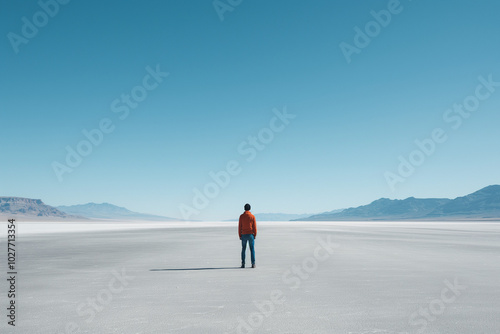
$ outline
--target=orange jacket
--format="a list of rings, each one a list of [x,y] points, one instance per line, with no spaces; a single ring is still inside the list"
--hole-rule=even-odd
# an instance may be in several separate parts
[[[257,227],[255,217],[250,211],[245,211],[244,213],[240,215],[239,222],[239,229],[238,227],[239,236],[241,239],[243,233],[244,234],[253,234],[255,238],[256,237],[257,231]]]

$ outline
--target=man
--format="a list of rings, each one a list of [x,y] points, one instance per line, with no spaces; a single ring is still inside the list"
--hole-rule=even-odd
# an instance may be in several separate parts
[[[240,215],[239,222],[239,226],[238,230],[240,239],[242,242],[241,261],[242,259],[241,268],[245,268],[245,261],[246,245],[248,241],[251,253],[251,258],[252,268],[255,268],[255,259],[254,242],[257,233],[257,229],[255,217],[250,211],[251,207],[248,203],[244,205],[245,212]]]

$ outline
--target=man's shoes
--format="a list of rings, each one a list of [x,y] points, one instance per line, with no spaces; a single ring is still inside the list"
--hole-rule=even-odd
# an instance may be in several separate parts
[[[245,268],[245,264],[243,263],[242,263],[240,268]]]
[[[256,268],[256,265],[254,264],[253,263],[251,267],[253,268]]]

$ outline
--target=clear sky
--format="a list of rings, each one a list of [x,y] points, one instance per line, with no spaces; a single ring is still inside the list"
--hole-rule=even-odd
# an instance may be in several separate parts
[[[137,211],[182,218],[181,208],[193,208],[191,219],[230,219],[240,214],[246,201],[252,204],[254,212],[315,213],[365,204],[378,198],[435,197],[458,197],[499,181],[500,154],[500,86],[482,84],[478,77],[500,82],[500,4],[497,0],[469,1],[377,1],[327,0],[307,1],[220,0],[217,11],[211,0],[185,1],[74,1],[56,6],[54,1],[1,1],[0,115],[2,150],[1,195],[39,198],[49,205],[66,205],[105,201]],[[233,174],[216,189],[209,173],[226,170],[228,161]],[[434,129],[443,131],[418,154],[415,140],[431,139]],[[74,156],[70,167],[66,161],[68,148],[88,154],[79,161]],[[93,131],[95,146],[82,133],[101,127],[108,133]],[[416,164],[408,170],[408,164],[398,173],[401,157]],[[453,105],[466,103],[472,112],[453,110]],[[194,188],[210,196],[205,200],[196,199]],[[392,188],[386,180],[389,171],[397,179]],[[274,117],[286,111],[285,122]]]

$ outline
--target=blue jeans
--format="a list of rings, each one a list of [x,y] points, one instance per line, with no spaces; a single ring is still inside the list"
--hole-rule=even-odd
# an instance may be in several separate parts
[[[255,265],[255,257],[254,242],[254,238],[253,234],[243,234],[241,239],[242,243],[242,247],[241,256],[242,264],[245,264],[246,250],[247,241],[248,241],[251,253],[251,263]]]

